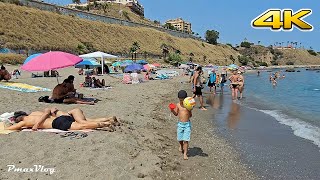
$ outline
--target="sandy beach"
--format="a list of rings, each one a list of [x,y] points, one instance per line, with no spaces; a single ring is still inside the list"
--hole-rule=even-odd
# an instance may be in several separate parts
[[[79,85],[85,77],[77,75],[75,68],[68,68],[59,71],[61,81],[71,74],[76,75],[75,88],[87,97],[93,97],[102,100],[94,105],[67,105],[39,103],[38,98],[44,95],[50,95],[50,92],[27,93],[4,89],[0,89],[1,105],[1,113],[21,110],[29,112],[55,106],[62,110],[67,111],[74,108],[81,108],[87,117],[102,117],[114,115],[121,119],[123,125],[118,127],[115,132],[99,131],[89,132],[87,137],[80,139],[61,138],[59,134],[40,132],[18,132],[0,136],[1,145],[0,150],[0,179],[135,179],[139,178],[152,179],[257,179],[250,169],[241,162],[239,155],[228,142],[214,133],[215,127],[211,124],[212,111],[201,111],[195,107],[192,121],[193,127],[188,161],[184,161],[178,150],[178,144],[176,140],[176,126],[177,118],[170,114],[167,106],[171,102],[176,102],[178,89],[186,89],[190,93],[189,84],[183,83],[189,78],[180,76],[170,80],[158,81],[151,81],[135,85],[126,85],[121,83],[121,78],[105,75],[106,84],[113,87],[108,90],[92,90],[85,88],[80,88]],[[31,73],[23,72],[22,77],[13,81],[53,89],[57,83],[56,78],[31,78]],[[31,168],[36,164],[55,169],[54,173],[31,172],[22,173],[8,172],[8,165],[14,165],[21,168]],[[10,72],[15,66],[6,66]]]

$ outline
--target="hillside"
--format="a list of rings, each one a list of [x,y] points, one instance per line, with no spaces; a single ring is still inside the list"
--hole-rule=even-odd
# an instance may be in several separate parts
[[[135,41],[139,43],[141,49],[138,51],[142,54],[150,55],[150,57],[158,57],[162,56],[161,44],[165,44],[172,47],[172,49],[179,50],[184,60],[188,60],[191,54],[195,56],[190,57],[196,62],[200,62],[204,64],[210,63],[223,64],[231,64],[230,55],[237,57],[238,53],[228,46],[220,45],[216,46],[192,39],[178,38],[156,30],[147,28],[122,26],[113,24],[108,24],[96,21],[91,21],[74,17],[61,15],[36,9],[8,4],[0,3],[0,46],[15,49],[52,50],[59,50],[76,53],[82,52],[82,49],[95,50],[99,50],[107,52],[130,57],[129,50],[132,45]]]
[[[254,45],[249,48],[243,48],[245,47],[238,48],[238,51],[244,56],[250,57],[253,61],[258,62],[264,62],[270,65],[274,63],[278,64],[279,65],[285,65],[290,62],[296,65],[303,65],[310,64],[319,65],[320,63],[320,55],[315,56],[310,54],[307,50],[299,49],[273,49],[269,47],[265,47],[260,45]]]
[[[130,8],[125,6],[125,5],[113,3],[106,3],[102,5],[97,4],[96,6],[94,5],[91,7],[89,12],[90,12],[107,16],[116,18],[130,21],[138,23],[146,24],[156,26],[158,26],[159,25],[153,22],[154,21],[149,20],[144,17],[138,15],[133,12],[132,12]],[[82,9],[81,7],[80,10],[84,10],[87,8]]]

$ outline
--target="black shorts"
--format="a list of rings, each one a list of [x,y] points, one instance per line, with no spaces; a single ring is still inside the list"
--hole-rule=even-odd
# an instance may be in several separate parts
[[[234,89],[238,87],[240,85],[238,84],[230,84],[232,85],[232,89],[233,87]]]
[[[210,83],[212,82],[208,82],[208,86],[211,87],[215,86],[215,82]]]
[[[202,96],[202,88],[197,86],[195,87],[196,91],[193,93],[198,96]]]
[[[72,123],[75,122],[74,118],[71,116],[61,116],[57,117],[57,118],[53,120],[52,125],[53,128],[56,129],[67,131],[69,129],[70,129]]]
[[[62,104],[63,103],[65,98],[61,98],[59,99],[55,99],[53,100],[55,104],[56,103]]]

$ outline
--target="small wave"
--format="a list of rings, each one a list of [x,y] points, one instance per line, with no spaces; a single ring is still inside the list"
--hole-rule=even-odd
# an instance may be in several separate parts
[[[290,128],[294,131],[294,135],[301,137],[305,139],[310,140],[316,145],[319,147],[320,147],[320,128],[314,126],[308,123],[298,119],[292,118],[288,117],[290,116],[285,115],[278,111],[274,110],[258,110],[273,117],[282,124],[286,125],[292,127]]]
[[[320,89],[312,89],[315,91],[320,91]]]

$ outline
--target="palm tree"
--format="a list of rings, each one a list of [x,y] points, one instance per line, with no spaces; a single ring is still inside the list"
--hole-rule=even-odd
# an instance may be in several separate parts
[[[259,45],[261,41],[259,39],[258,44]]]
[[[140,44],[139,46],[138,42],[134,42],[132,45],[131,49],[130,47],[130,52],[132,55],[132,60],[135,59],[136,61],[136,56],[137,52],[140,48]],[[134,59],[133,57],[134,54]]]

